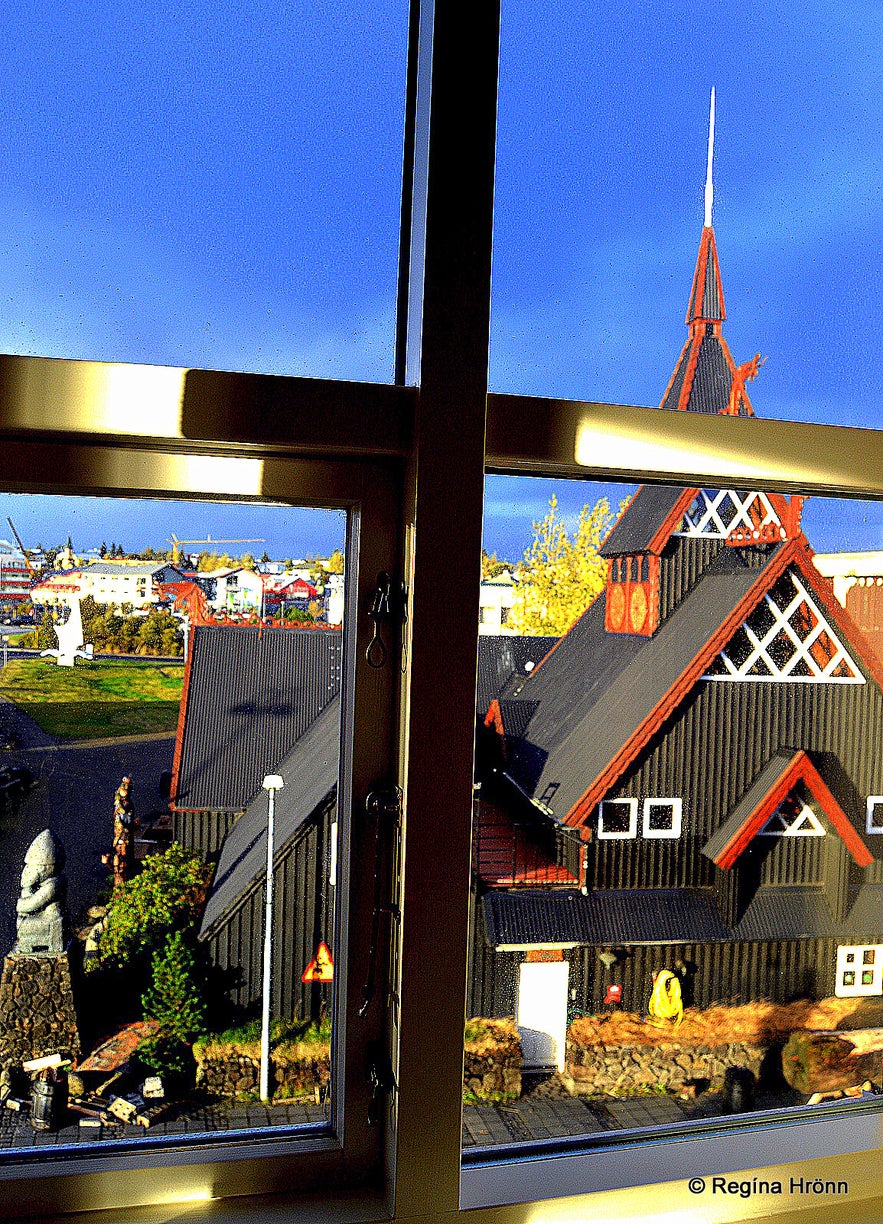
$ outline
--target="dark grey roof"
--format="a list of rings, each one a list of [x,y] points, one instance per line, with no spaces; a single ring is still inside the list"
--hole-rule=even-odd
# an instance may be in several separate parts
[[[677,409],[692,349],[692,338],[688,338],[677,364],[674,375],[661,405],[661,409],[672,410]]]
[[[714,861],[750,817],[767,793],[779,780],[788,768],[796,754],[796,749],[780,749],[759,772],[747,790],[709,840],[702,848],[702,854]]]
[[[652,638],[604,632],[604,596],[596,600],[540,668],[518,686],[517,698],[537,703],[521,738],[512,745],[509,771],[534,799],[554,791],[554,799],[547,800],[560,820],[565,816],[692,663],[700,649],[720,631],[727,617],[762,574],[749,568],[737,550],[723,550]],[[768,554],[767,565],[777,553],[779,545]]]
[[[311,815],[329,794],[337,783],[340,733],[340,700],[334,697],[281,761],[274,763],[272,770],[282,776],[284,787],[277,793],[275,808],[275,862],[281,856]],[[203,917],[200,937],[205,938],[218,926],[247,891],[264,877],[266,871],[268,796],[262,788],[232,828],[225,839]]]
[[[185,719],[175,794],[177,808],[242,811],[260,788],[264,776],[271,772],[339,690],[342,656],[342,637],[338,631],[202,627],[194,629]]]
[[[693,382],[690,390],[687,410],[709,414],[717,414],[728,405],[732,383],[732,375],[727,362],[721,337],[714,335],[704,335],[701,341]]]
[[[835,923],[822,886],[784,885],[759,887],[734,931],[734,937],[740,940],[776,940],[806,937],[829,938],[836,936]]]
[[[477,693],[476,709],[480,718],[486,714],[491,701],[500,697],[508,681],[514,676],[525,676],[533,669],[526,664],[538,665],[559,638],[555,637],[500,635],[480,635],[479,640]]]
[[[684,490],[680,487],[661,485],[643,485],[638,490],[600,549],[600,556],[609,557],[639,553],[646,550],[663,522],[672,511]]]
[[[491,947],[554,944],[631,945],[638,944],[716,942],[728,940],[732,937],[721,918],[710,891],[674,889],[595,890],[584,896],[577,890],[489,890],[482,899],[486,934]]]

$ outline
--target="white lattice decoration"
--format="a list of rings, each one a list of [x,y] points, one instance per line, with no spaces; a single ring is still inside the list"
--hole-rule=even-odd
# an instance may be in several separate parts
[[[816,815],[808,805],[790,797],[779,806],[766,823],[758,832],[758,836],[780,836],[791,837],[824,836],[826,831]]]
[[[766,494],[762,492],[748,492],[742,495],[733,490],[709,490],[701,489],[685,514],[681,530],[675,534],[690,537],[707,537],[725,539],[734,531],[740,528],[749,533],[770,525],[782,527],[781,522]]]
[[[865,682],[864,676],[831,627],[796,572],[789,569],[758,605],[717,658],[704,678],[710,680],[860,684]]]

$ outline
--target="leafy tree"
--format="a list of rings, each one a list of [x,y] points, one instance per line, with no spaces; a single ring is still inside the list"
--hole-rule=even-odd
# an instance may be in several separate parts
[[[244,568],[251,571],[255,570],[256,562],[254,556],[251,552],[244,552],[239,560],[239,564]]]
[[[563,635],[603,589],[606,581],[606,566],[598,551],[614,519],[608,500],[602,497],[593,507],[585,505],[581,511],[573,539],[558,512],[557,499],[553,494],[548,514],[540,521],[533,524],[534,538],[518,570],[518,584],[508,625],[520,634]]]
[[[152,985],[141,997],[145,1017],[157,1020],[160,1028],[155,1036],[139,1044],[138,1055],[142,1065],[158,1071],[184,1072],[192,1066],[189,1046],[193,1039],[205,1030],[207,1010],[196,956],[188,933],[179,929],[167,936],[163,948],[153,953],[151,965]]]
[[[164,952],[169,936],[178,931],[192,931],[202,911],[211,872],[198,853],[173,842],[167,851],[147,857],[140,874],[114,890],[108,910],[105,928],[100,940],[99,963],[103,966],[126,968],[139,961],[151,963],[155,954]]]
[[[329,558],[325,567],[325,572],[331,574],[342,574],[344,571],[344,557],[340,549],[334,549]]]
[[[496,553],[488,554],[486,550],[482,549],[481,558],[481,571],[482,579],[486,580],[494,578],[506,571],[512,571],[514,567],[509,563],[503,560],[498,559]]]

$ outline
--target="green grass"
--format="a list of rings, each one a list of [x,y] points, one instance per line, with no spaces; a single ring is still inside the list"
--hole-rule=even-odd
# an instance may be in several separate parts
[[[50,735],[68,739],[108,738],[175,730],[183,681],[183,665],[147,662],[96,662],[78,661],[74,668],[64,668],[44,659],[11,660],[0,673],[0,695],[12,702]]]
[[[327,1045],[330,1040],[332,1026],[330,1016],[316,1022],[296,1019],[286,1020],[273,1019],[270,1026],[271,1045],[276,1046],[286,1043],[299,1043],[307,1045]],[[259,1042],[261,1033],[261,1022],[259,1017],[221,1032],[209,1034],[204,1040],[221,1045],[232,1044],[240,1045]]]

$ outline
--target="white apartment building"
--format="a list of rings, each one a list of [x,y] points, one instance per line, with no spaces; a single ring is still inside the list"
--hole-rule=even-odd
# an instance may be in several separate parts
[[[483,581],[480,588],[479,633],[485,635],[515,634],[508,625],[509,615],[515,599],[515,581],[510,571],[506,570],[494,578]]]
[[[72,606],[73,600],[80,600],[90,596],[99,604],[113,604],[120,608],[123,604],[130,604],[137,609],[151,606],[159,601],[158,583],[181,581],[183,576],[180,570],[165,562],[145,561],[130,561],[115,563],[102,561],[50,575],[34,586],[30,596],[34,604],[53,607]]]

